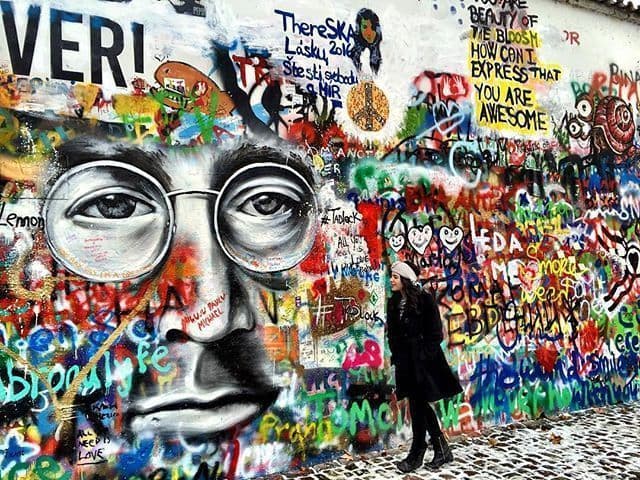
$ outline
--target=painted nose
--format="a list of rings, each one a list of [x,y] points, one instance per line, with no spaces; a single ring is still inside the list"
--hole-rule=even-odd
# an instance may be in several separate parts
[[[182,259],[190,268],[175,264],[181,260],[171,258],[172,265],[165,266],[165,272],[171,272],[172,278],[167,278],[168,282],[182,280],[188,282],[191,287],[192,293],[182,307],[177,309],[167,309],[158,322],[160,335],[165,339],[184,338],[199,342],[212,342],[220,339],[237,329],[250,329],[253,325],[248,312],[244,312],[246,301],[238,297],[244,295],[244,289],[233,288],[233,277],[234,265],[219,246],[214,229],[214,220],[213,216],[215,197],[194,194],[175,198],[174,206],[176,226],[173,247],[183,248],[194,258]]]

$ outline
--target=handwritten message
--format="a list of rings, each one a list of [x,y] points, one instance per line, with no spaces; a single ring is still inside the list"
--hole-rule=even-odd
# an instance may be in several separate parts
[[[284,35],[284,52],[285,56],[282,66],[284,75],[302,86],[310,93],[320,95],[332,100],[333,106],[341,108],[343,99],[340,89],[340,85],[355,85],[358,80],[349,57],[352,41],[355,34],[354,27],[345,21],[327,17],[320,23],[310,23],[303,21],[296,17],[295,13],[276,9],[274,13],[280,17],[282,29]]]
[[[537,134],[549,132],[550,124],[547,112],[539,107],[536,96],[535,86],[557,82],[561,77],[561,67],[540,62],[537,53],[542,44],[539,33],[532,28],[538,23],[538,16],[528,13],[526,0],[504,0],[500,9],[471,5],[468,8],[471,26],[471,34],[469,44],[469,64],[474,91],[476,119],[478,125],[501,130],[506,129],[522,134]]]

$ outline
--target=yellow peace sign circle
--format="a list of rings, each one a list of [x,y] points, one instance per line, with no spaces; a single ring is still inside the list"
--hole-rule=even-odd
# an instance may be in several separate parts
[[[389,116],[389,103],[387,97],[382,90],[371,81],[363,81],[352,87],[347,96],[347,111],[350,117],[358,127],[366,131],[380,131],[384,126]]]

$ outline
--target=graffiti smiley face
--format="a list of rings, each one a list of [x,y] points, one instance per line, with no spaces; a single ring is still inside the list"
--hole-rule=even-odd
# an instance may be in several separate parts
[[[405,244],[405,239],[404,235],[400,234],[399,235],[395,235],[389,238],[389,244],[392,249],[396,252],[400,251],[403,247]]]
[[[420,226],[415,226],[410,228],[408,234],[408,238],[409,244],[413,247],[415,251],[422,255],[425,251],[428,245],[431,240],[433,232],[429,225],[424,225]]]
[[[439,238],[443,245],[449,252],[453,252],[459,245],[463,239],[464,233],[461,227],[457,226],[455,228],[451,228],[447,226],[442,226],[439,231]]]

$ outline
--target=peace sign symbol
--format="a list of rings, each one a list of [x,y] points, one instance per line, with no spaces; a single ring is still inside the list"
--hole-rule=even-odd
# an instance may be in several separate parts
[[[389,115],[389,103],[387,98],[383,91],[370,81],[365,81],[359,83],[350,90],[347,99],[347,108],[350,118],[362,129],[368,131],[378,131],[382,129],[386,123]]]

